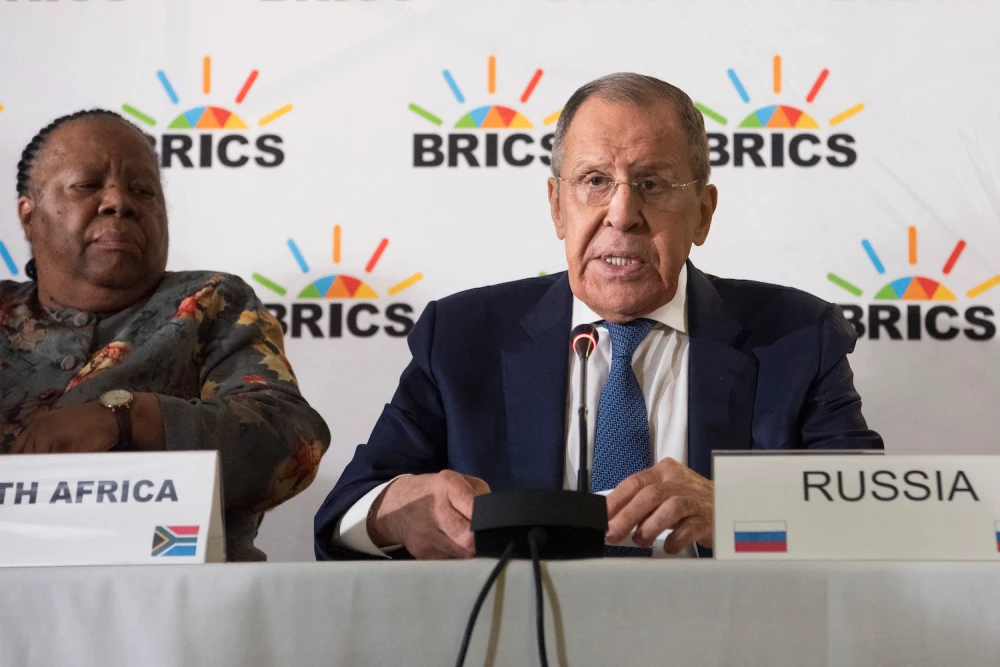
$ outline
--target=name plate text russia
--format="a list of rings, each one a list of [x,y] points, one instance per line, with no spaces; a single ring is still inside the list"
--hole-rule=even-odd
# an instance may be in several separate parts
[[[917,560],[1000,560],[1000,456],[970,455],[878,455],[854,453],[820,454],[774,454],[752,455],[720,452],[714,456],[715,510],[715,557],[722,559],[864,559]]]
[[[20,455],[0,456],[0,566],[87,565],[106,564],[184,564],[225,561],[225,550],[221,511],[217,452],[189,452]]]

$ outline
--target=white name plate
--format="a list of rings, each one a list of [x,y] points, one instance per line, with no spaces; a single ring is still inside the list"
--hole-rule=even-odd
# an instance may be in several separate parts
[[[186,564],[225,561],[225,553],[220,500],[218,456],[214,451],[191,452],[18,455],[0,456],[0,566],[28,566],[122,564]]]
[[[785,559],[1000,560],[1000,456],[968,455],[878,455],[854,453],[741,455],[720,453],[714,456],[715,510],[715,557],[722,559]]]

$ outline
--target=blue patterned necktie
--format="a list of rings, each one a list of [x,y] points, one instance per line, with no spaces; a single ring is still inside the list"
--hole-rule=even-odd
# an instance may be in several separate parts
[[[597,491],[613,489],[630,475],[652,466],[648,416],[643,393],[632,367],[632,358],[638,346],[656,324],[650,319],[637,319],[625,324],[600,323],[608,329],[611,341],[612,358],[609,374],[602,391],[598,406],[593,459],[592,490]],[[651,556],[651,549],[605,545],[605,556]]]

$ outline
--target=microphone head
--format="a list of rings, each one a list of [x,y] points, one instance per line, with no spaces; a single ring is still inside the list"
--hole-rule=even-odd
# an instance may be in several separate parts
[[[597,347],[599,336],[597,328],[590,324],[580,324],[571,331],[571,346],[580,359],[587,359]]]

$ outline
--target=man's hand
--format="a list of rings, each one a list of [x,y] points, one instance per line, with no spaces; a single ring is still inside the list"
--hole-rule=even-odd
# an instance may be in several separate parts
[[[401,543],[417,559],[473,558],[475,554],[474,539],[470,526],[474,497],[491,492],[488,484],[481,479],[446,470],[438,473],[399,477],[386,488],[372,506],[367,523],[368,533],[376,546],[382,547]]]
[[[32,454],[45,453],[101,452],[111,449],[118,441],[118,426],[115,417],[110,410],[97,402],[38,412],[28,422],[24,429],[13,442],[11,452]]]
[[[672,529],[664,544],[665,551],[674,555],[695,542],[711,549],[714,541],[714,515],[713,482],[699,475],[673,459],[668,458],[623,480],[607,498],[609,525],[606,541],[617,544],[634,531],[632,539],[637,546],[649,548],[657,536],[665,530]]]

